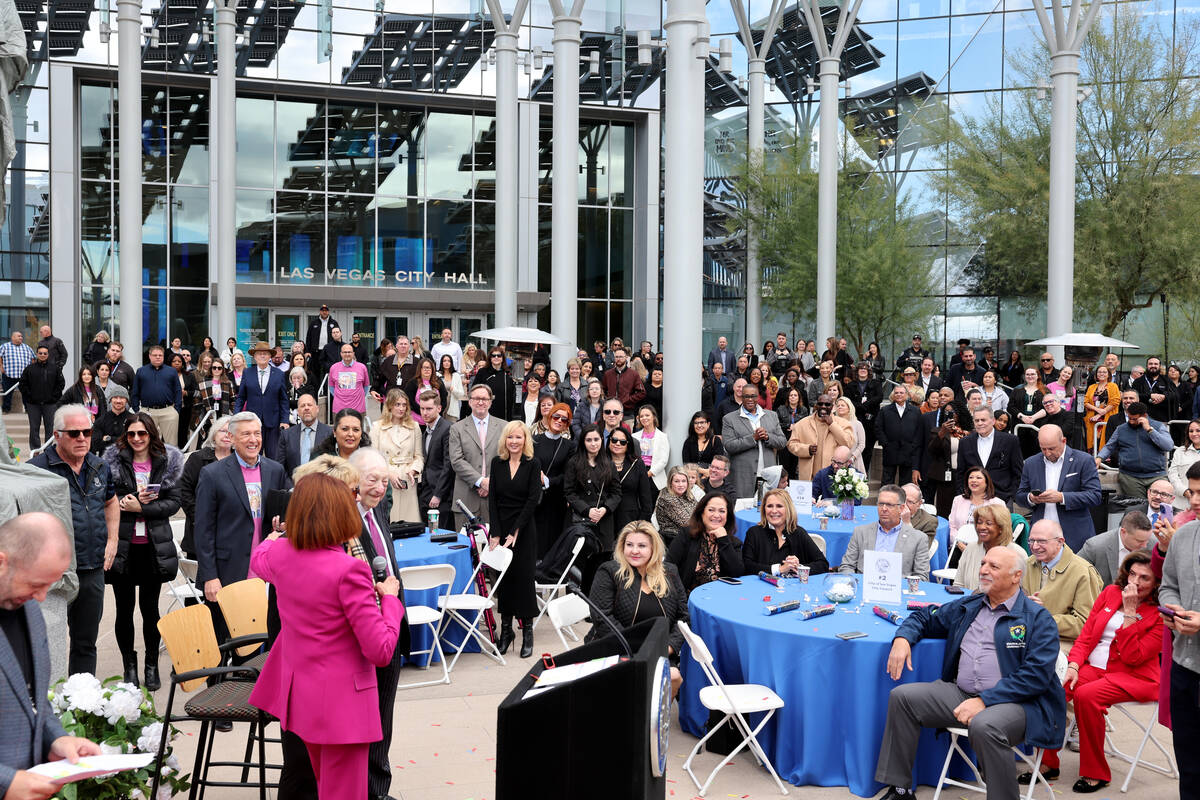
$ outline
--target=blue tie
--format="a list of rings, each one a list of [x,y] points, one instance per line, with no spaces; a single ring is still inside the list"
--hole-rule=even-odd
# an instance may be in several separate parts
[[[301,432],[301,463],[307,463],[310,459],[312,443],[311,439],[313,432],[311,428],[307,427],[302,427]]]

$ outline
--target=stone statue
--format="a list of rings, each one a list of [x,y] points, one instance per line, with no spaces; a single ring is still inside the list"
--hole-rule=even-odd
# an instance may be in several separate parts
[[[25,33],[16,8],[14,0],[0,0],[0,156],[0,225],[5,221],[8,199],[4,194],[3,177],[16,151],[13,117],[9,97],[17,88],[26,75],[28,68],[28,54]]]

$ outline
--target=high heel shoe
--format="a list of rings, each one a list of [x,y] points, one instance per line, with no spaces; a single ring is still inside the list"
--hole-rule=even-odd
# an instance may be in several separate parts
[[[513,628],[513,618],[509,616],[502,617],[500,637],[497,646],[500,655],[504,655],[513,643],[515,639]]]
[[[522,627],[522,644],[520,654],[520,658],[528,658],[532,656],[533,652],[533,619],[524,619],[521,621]]]

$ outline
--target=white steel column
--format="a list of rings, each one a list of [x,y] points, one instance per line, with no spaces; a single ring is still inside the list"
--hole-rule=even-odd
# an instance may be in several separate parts
[[[747,110],[748,165],[751,171],[761,168],[763,160],[765,119],[764,96],[765,64],[783,9],[783,0],[773,0],[762,42],[756,50],[743,0],[729,0],[737,22],[741,41],[749,56],[747,75],[748,87]],[[750,209],[750,220],[747,226],[746,297],[745,338],[757,348],[762,344],[761,269],[757,226],[754,221],[761,213],[760,203],[752,197]]]
[[[217,323],[214,339],[220,340],[237,335],[236,314],[236,86],[236,0],[215,0],[215,34],[217,54],[217,86],[216,97],[217,111],[216,148],[218,156],[216,236],[211,250],[215,256]]]
[[[854,25],[862,0],[853,0],[852,5],[842,4],[832,43],[828,41],[822,17],[820,0],[802,0],[800,6],[805,16],[819,60],[820,101],[819,110],[818,224],[816,338],[820,347],[825,340],[836,333],[836,267],[838,146],[837,125],[838,85],[840,74],[840,62],[847,38]]]
[[[118,141],[120,189],[119,196],[119,301],[120,339],[124,345],[124,359],[135,367],[142,365],[144,343],[142,324],[143,295],[142,287],[142,153],[141,65],[142,59],[141,0],[118,0],[118,110],[119,122]]]
[[[703,275],[703,215],[705,64],[708,54],[708,31],[704,0],[667,0],[668,12],[664,27],[667,39],[665,109],[664,186],[664,213],[663,282],[670,290],[663,303],[663,344],[665,373],[673,389],[665,395],[664,418],[669,441],[684,442],[690,416],[700,405],[700,384],[696,377],[702,365]],[[678,450],[672,453],[673,462],[678,463]]]
[[[585,0],[574,0],[568,14],[561,0],[549,0],[553,13],[554,79],[553,83],[552,226],[551,333],[569,342],[578,342],[578,197],[575,177],[579,151],[579,63],[581,39],[581,15]],[[557,345],[551,349],[552,363],[562,365],[575,356],[577,347]]]
[[[496,209],[495,214],[495,325],[499,327],[517,325],[517,237],[519,198],[519,161],[517,105],[518,81],[518,34],[529,0],[518,0],[511,18],[506,22],[499,0],[486,0],[495,32],[494,45],[496,57],[495,170]]]
[[[1043,0],[1038,0],[1034,5],[1051,58],[1052,101],[1048,238],[1047,335],[1054,336],[1071,333],[1073,329],[1073,293],[1077,92],[1079,75],[1079,51],[1102,5],[1094,1],[1083,13],[1081,0],[1072,0],[1069,4],[1069,13],[1063,15],[1067,3],[1051,0],[1051,16],[1047,14]],[[1050,347],[1050,351],[1060,363],[1064,357],[1064,347]]]

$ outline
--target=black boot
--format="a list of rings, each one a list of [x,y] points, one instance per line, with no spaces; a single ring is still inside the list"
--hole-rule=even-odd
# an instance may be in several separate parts
[[[158,663],[157,657],[148,655],[146,661],[144,668],[144,682],[145,688],[151,691],[157,691],[161,686]]]
[[[510,616],[502,616],[500,639],[498,643],[498,650],[501,655],[505,654],[514,641],[515,637],[513,629],[513,618]]]
[[[123,662],[124,666],[123,675],[123,680],[136,686],[139,686],[138,671],[138,663],[136,653],[123,654]]]
[[[533,619],[521,619],[522,629],[522,644],[520,654],[520,658],[528,658],[532,656],[533,652]]]

